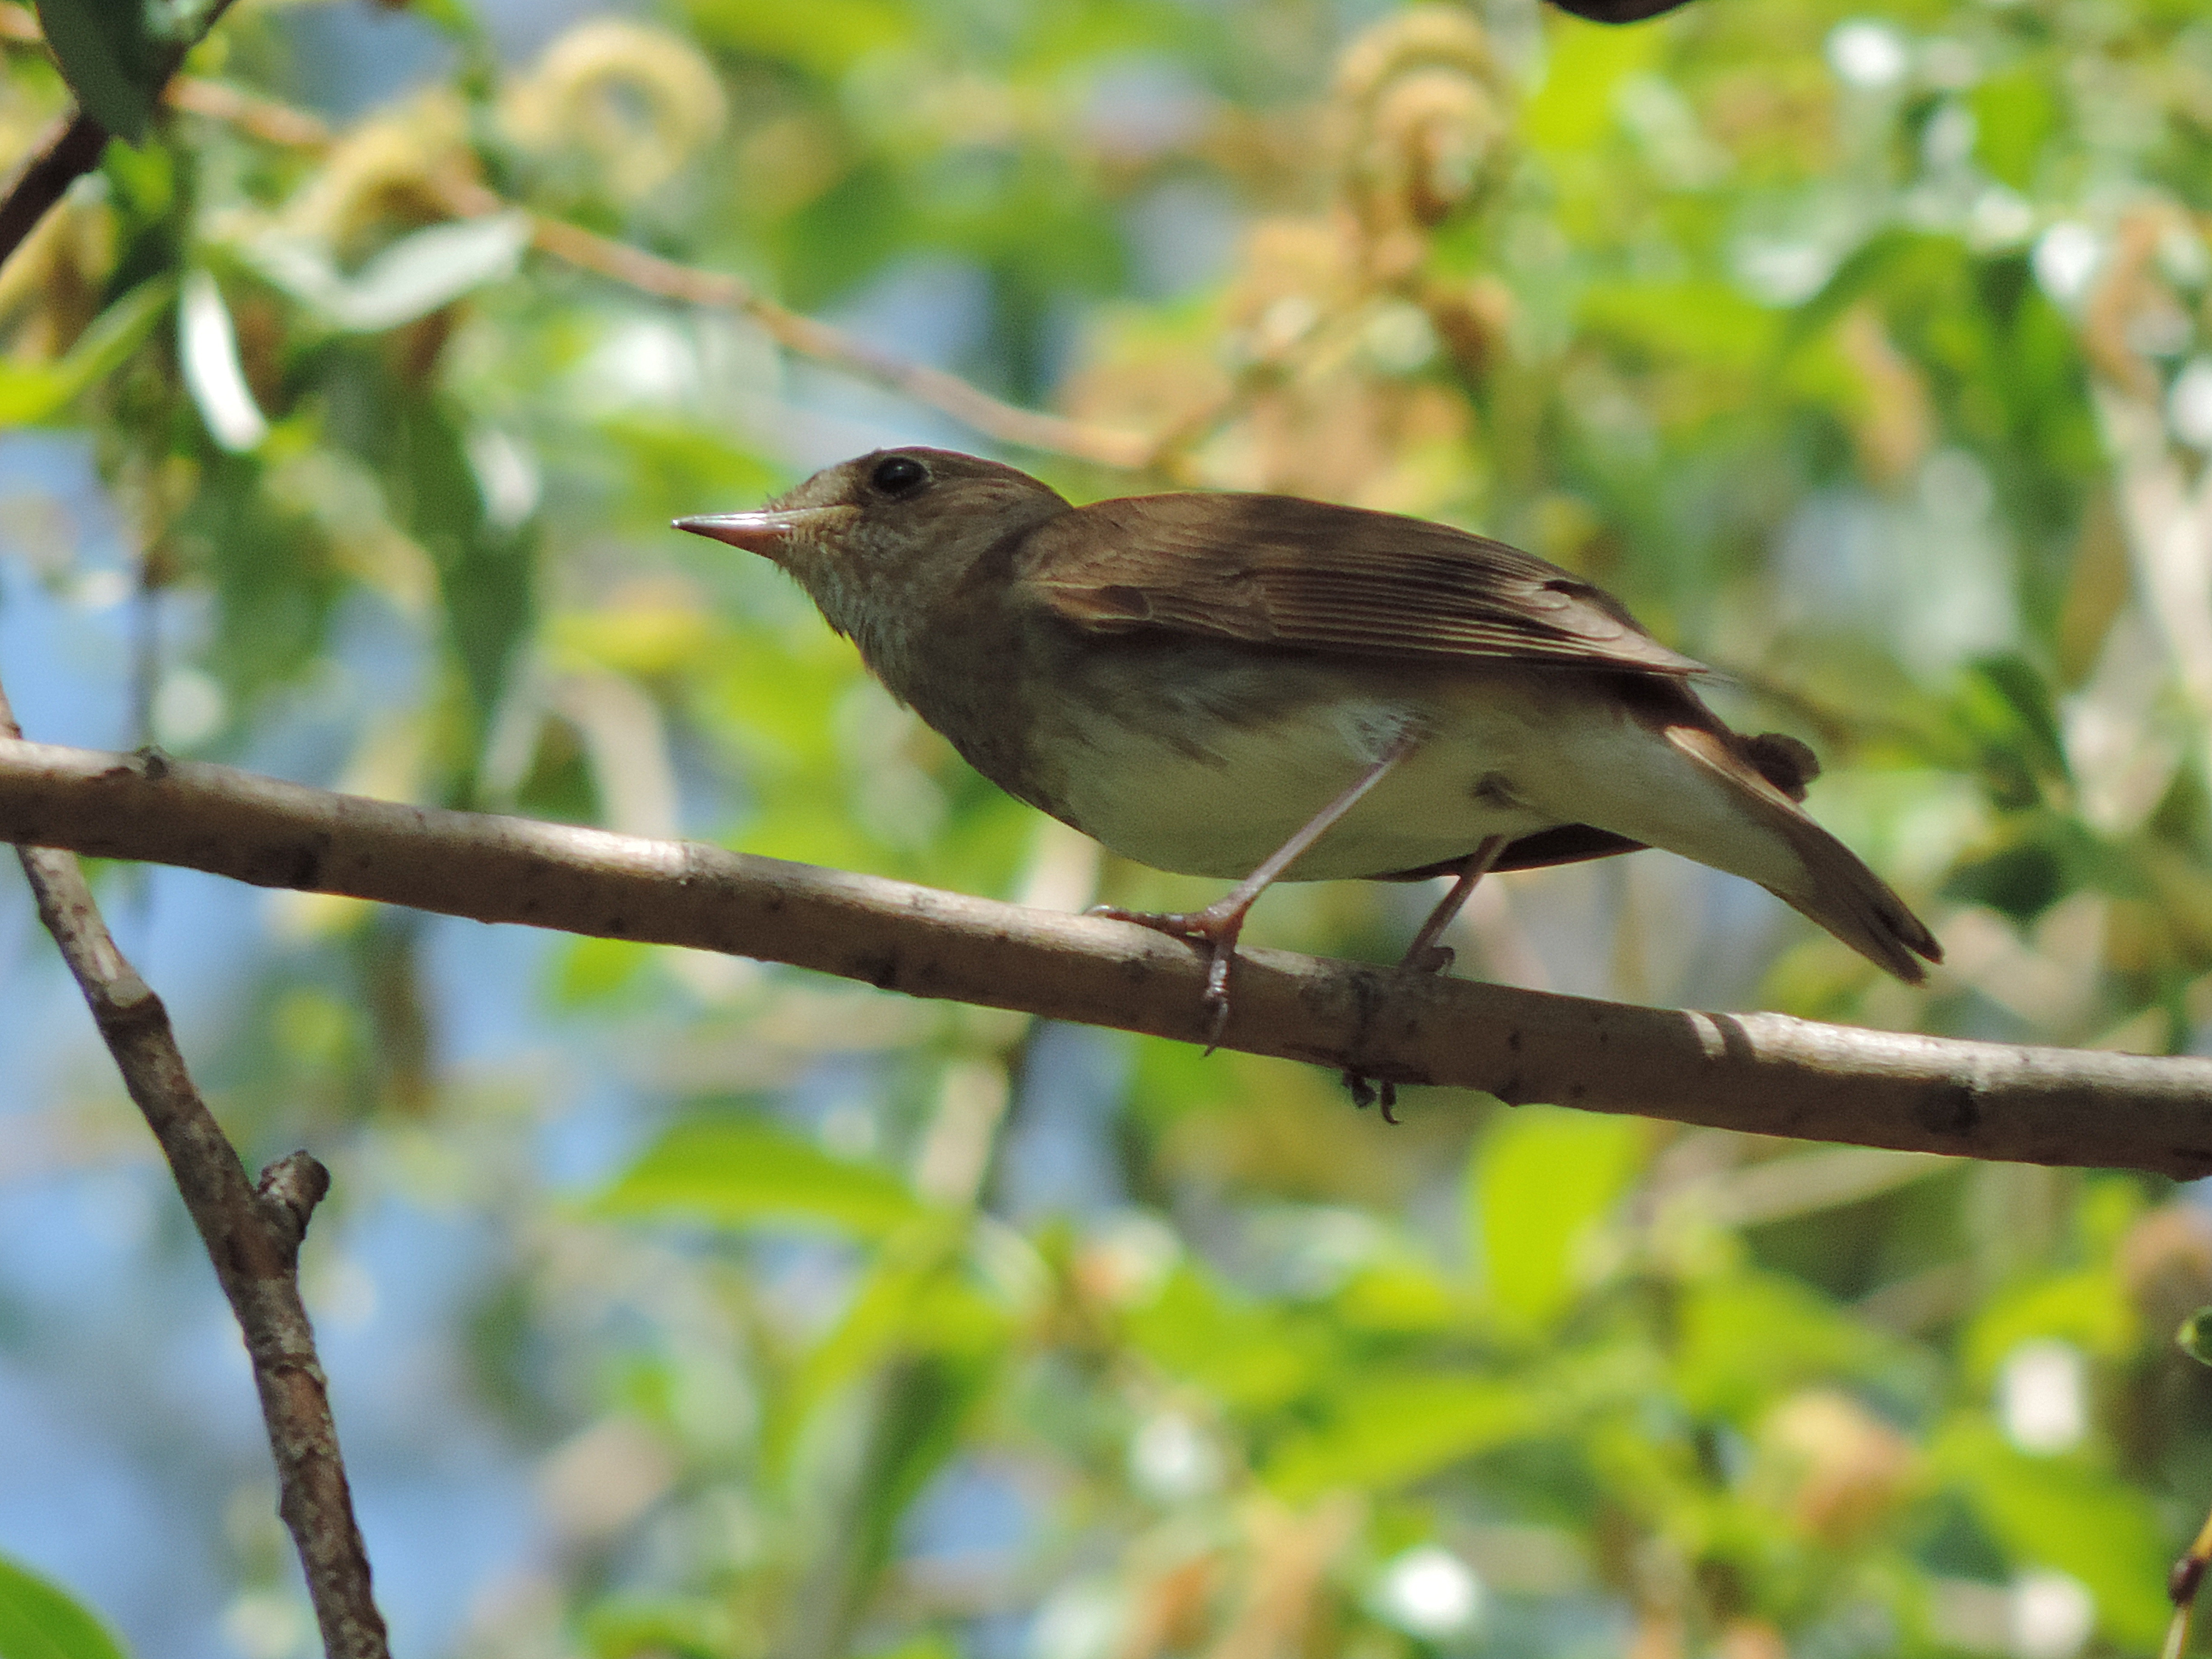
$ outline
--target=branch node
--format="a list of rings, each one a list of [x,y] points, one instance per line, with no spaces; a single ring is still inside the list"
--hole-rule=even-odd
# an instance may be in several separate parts
[[[306,1151],[295,1151],[264,1167],[254,1188],[258,1206],[287,1255],[295,1255],[302,1242],[314,1209],[329,1191],[331,1179],[326,1168]]]

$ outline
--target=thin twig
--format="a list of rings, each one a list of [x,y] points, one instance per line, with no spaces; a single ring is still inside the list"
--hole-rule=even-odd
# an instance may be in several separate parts
[[[805,967],[901,991],[1202,1042],[1204,962],[1180,943],[1121,922],[1037,910],[720,849],[507,817],[395,805],[305,787],[225,767],[0,741],[0,839],[191,867],[261,885],[337,893],[458,916],[710,950]],[[1396,1081],[1478,1088],[1510,1103],[1540,1101],[1771,1134],[2032,1163],[2145,1169],[2191,1177],[2212,1172],[2212,1060],[2008,1045],[1860,1030],[1763,1013],[1714,1013],[1646,1008],[1255,950],[1239,956],[1224,1046]]]
[[[552,216],[522,209],[476,179],[455,176],[439,185],[447,209],[461,219],[522,210],[528,215],[533,246],[540,252],[653,297],[738,313],[751,319],[786,349],[943,412],[983,435],[1023,449],[1065,456],[1122,471],[1144,471],[1156,465],[1163,447],[1143,436],[1029,410],[994,397],[957,375],[884,352],[838,328],[778,305],[732,275],[679,264]],[[324,149],[336,140],[325,124],[285,105],[215,82],[179,76],[167,94],[172,106],[228,125],[268,143],[299,149]]]
[[[2187,1649],[2196,1600],[2209,1566],[2212,1566],[2212,1516],[2209,1516],[2187,1552],[2177,1560],[2169,1574],[2167,1590],[2174,1608],[2160,1659],[2181,1659]]]
[[[532,244],[538,251],[650,295],[744,314],[787,350],[879,386],[951,416],[981,434],[1025,449],[1058,454],[1121,470],[1142,471],[1153,463],[1155,445],[1140,435],[1094,426],[1006,404],[953,374],[887,354],[830,325],[788,309],[764,297],[735,276],[676,263],[561,220],[532,213]],[[446,186],[447,201],[461,217],[514,210],[505,198],[475,180],[453,180]]]
[[[104,127],[87,113],[74,112],[53,122],[0,195],[0,264],[11,255],[73,182],[96,165],[109,137]]]

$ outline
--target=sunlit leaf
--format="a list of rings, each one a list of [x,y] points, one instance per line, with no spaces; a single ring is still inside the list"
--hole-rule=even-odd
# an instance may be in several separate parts
[[[0,1659],[125,1659],[125,1650],[93,1614],[50,1580],[4,1559],[0,1559]]]
[[[1975,118],[1976,158],[1995,177],[2016,189],[2029,189],[2044,145],[2057,126],[2059,112],[2045,70],[2039,66],[2023,68],[1989,78],[1973,89],[1970,105]]]
[[[1339,1487],[1379,1492],[1425,1478],[1469,1455],[1530,1437],[1553,1421],[1558,1398],[1527,1383],[1505,1382],[1471,1375],[1376,1374],[1355,1371],[1344,1374],[1335,1384],[1323,1427],[1288,1438],[1268,1460],[1265,1472],[1269,1483],[1291,1502],[1301,1501]]]
[[[362,332],[383,331],[416,319],[483,285],[511,278],[531,240],[532,225],[528,216],[518,210],[428,227],[384,248],[355,275],[342,272],[326,246],[272,230],[237,244],[240,256],[266,280],[311,307],[339,327]]]
[[[595,1211],[613,1216],[693,1219],[730,1227],[794,1223],[828,1226],[866,1236],[884,1234],[921,1217],[926,1209],[902,1181],[879,1167],[841,1160],[784,1132],[764,1125],[720,1119],[699,1119],[679,1124],[668,1132],[593,1202]]]
[[[29,365],[0,364],[0,425],[28,425],[47,420],[69,406],[80,394],[101,380],[128,360],[156,327],[176,294],[175,283],[170,277],[156,276],[137,285],[104,310],[59,362]]]
[[[2142,1650],[2156,1647],[2166,1621],[2165,1538],[2155,1511],[2145,1494],[2073,1457],[2031,1455],[2014,1449],[1991,1428],[1960,1424],[1947,1431],[1931,1448],[1931,1463],[1940,1476],[1957,1483],[1981,1522],[2021,1565],[2054,1568],[2079,1580],[2096,1599],[2099,1626],[2121,1644]]]
[[[234,326],[218,287],[208,272],[198,269],[187,275],[179,298],[179,356],[184,377],[211,434],[225,450],[240,453],[256,448],[268,434],[268,423],[257,404],[240,362]]]
[[[1976,1312],[1960,1342],[1960,1364],[1966,1375],[1978,1382],[1990,1378],[2014,1349],[2031,1340],[2048,1338],[2069,1340],[2093,1356],[2112,1358],[2130,1351],[2138,1338],[2138,1322],[2133,1308],[2111,1271],[2086,1270],[2022,1283],[1993,1295]]]
[[[1541,1328],[1564,1313],[1577,1292],[1592,1230],[1607,1214],[1636,1171],[1644,1142],[1643,1129],[1631,1120],[1531,1106],[1498,1118],[1476,1150],[1468,1185],[1474,1243],[1491,1298],[1501,1313],[1516,1324]]]
[[[1613,121],[1613,95],[1620,78],[1651,61],[1661,42],[1656,32],[1647,29],[1623,29],[1577,21],[1556,21],[1549,31],[1549,57],[1543,82],[1522,109],[1519,132],[1522,140],[1538,151],[1572,152],[1587,149],[1598,140]]]

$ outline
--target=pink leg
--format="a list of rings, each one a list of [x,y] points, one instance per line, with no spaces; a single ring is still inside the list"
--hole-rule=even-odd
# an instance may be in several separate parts
[[[1485,838],[1475,852],[1457,864],[1454,884],[1425,921],[1401,961],[1401,969],[1424,973],[1442,973],[1452,964],[1454,952],[1437,942],[1462,908],[1476,886],[1506,847],[1510,838],[1501,835]],[[1357,1072],[1347,1070],[1343,1078],[1358,1108],[1378,1100],[1384,1121],[1395,1124],[1395,1086],[1387,1080],[1378,1083]]]
[[[1343,793],[1328,803],[1235,889],[1201,911],[1188,913],[1145,913],[1109,906],[1095,907],[1090,914],[1131,922],[1210,947],[1211,954],[1203,1005],[1211,1013],[1207,1053],[1218,1047],[1229,1017],[1229,976],[1241,930],[1254,902],[1283,872],[1343,817],[1416,745],[1418,738],[1408,733],[1399,738],[1381,758],[1369,767]]]

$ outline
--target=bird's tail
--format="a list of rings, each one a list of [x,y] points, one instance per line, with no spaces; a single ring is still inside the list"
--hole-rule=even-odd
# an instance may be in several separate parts
[[[1802,811],[1791,796],[1802,797],[1809,763],[1791,791],[1777,787],[1778,758],[1759,747],[1788,739],[1738,737],[1715,722],[1716,730],[1670,723],[1664,734],[1673,747],[1735,794],[1742,808],[1788,847],[1795,870],[1786,871],[1762,858],[1760,870],[1742,870],[1850,946],[1909,984],[1923,981],[1927,963],[1942,960],[1940,943],[1897,894],[1844,845]],[[1796,745],[1808,764],[1810,753]]]

